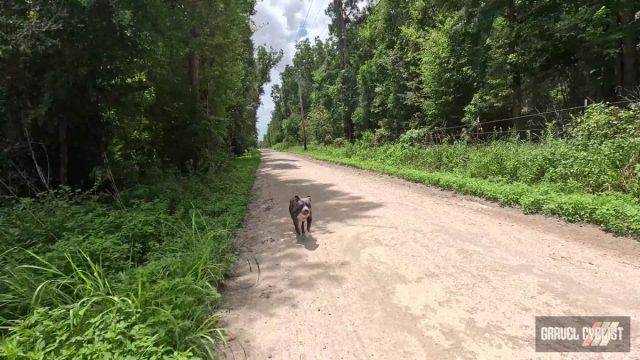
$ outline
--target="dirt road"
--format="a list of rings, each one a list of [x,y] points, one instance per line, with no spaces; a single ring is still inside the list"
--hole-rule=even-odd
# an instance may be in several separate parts
[[[580,226],[537,215],[525,215],[518,210],[381,175],[325,163],[290,154],[265,152],[258,174],[246,227],[239,235],[240,261],[223,294],[224,304],[223,325],[229,329],[231,339],[227,357],[258,359],[400,359],[493,358],[560,358],[559,354],[534,353],[534,316],[539,315],[620,315],[632,317],[632,353],[595,355],[590,358],[640,358],[640,243],[632,239],[615,237],[588,225]],[[288,199],[295,194],[312,196],[314,221],[311,236],[296,238],[288,212]],[[566,354],[562,358],[571,358],[580,354]]]

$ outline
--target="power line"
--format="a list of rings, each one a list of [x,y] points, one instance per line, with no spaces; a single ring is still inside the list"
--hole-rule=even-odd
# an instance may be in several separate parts
[[[303,22],[299,28],[296,43],[300,40],[301,31],[303,28],[306,32],[306,23],[312,7],[314,0],[310,0],[310,2],[305,18]]]
[[[321,5],[316,12],[311,22],[312,26],[315,25],[316,21],[317,20],[319,15],[321,11],[325,9],[326,8]]]
[[[313,5],[314,0],[311,0],[310,3],[307,13],[305,17],[305,19],[303,23],[306,27],[306,23],[312,7]]]

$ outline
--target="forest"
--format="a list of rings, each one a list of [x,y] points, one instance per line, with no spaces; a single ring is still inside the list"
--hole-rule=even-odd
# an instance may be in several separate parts
[[[638,52],[640,31],[640,3],[634,0],[574,1],[546,0],[453,0],[383,0],[364,3],[353,0],[333,0],[326,12],[332,19],[329,39],[299,42],[293,64],[282,73],[281,84],[273,89],[272,96],[276,105],[265,141],[266,144],[313,142],[325,144],[351,142],[370,131],[378,142],[396,141],[404,133],[434,142],[446,136],[456,138],[469,135],[480,139],[497,128],[514,132],[538,131],[550,123],[564,126],[576,111],[563,111],[597,102],[624,103],[638,98],[640,64]]]
[[[214,358],[225,340],[218,323],[219,284],[236,259],[232,234],[242,223],[259,158],[257,147],[256,113],[272,68],[281,60],[281,52],[253,45],[255,0],[168,0],[113,0],[17,1],[0,2],[0,359],[177,359]]]
[[[594,1],[518,0],[483,1],[387,0],[369,2],[333,0],[326,12],[332,18],[328,40],[300,41],[292,64],[283,71],[280,84],[271,91],[275,107],[264,145],[346,165],[373,170],[453,191],[475,195],[532,213],[550,214],[572,222],[592,223],[617,234],[640,237],[640,2],[631,0]]]
[[[255,48],[250,38],[254,30],[250,19],[256,0],[192,1],[127,1],[79,0],[60,3],[44,1],[17,1],[3,2],[0,9],[0,70],[0,168],[1,192],[5,194],[32,194],[64,185],[86,189],[103,184],[107,177],[107,164],[117,179],[124,174],[140,174],[150,167],[201,170],[213,169],[234,154],[240,154],[256,145],[256,115],[263,84],[268,82],[270,69],[280,60],[280,53],[262,48]]]

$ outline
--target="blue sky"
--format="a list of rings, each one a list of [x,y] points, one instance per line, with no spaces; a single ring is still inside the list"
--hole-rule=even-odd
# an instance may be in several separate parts
[[[328,27],[330,20],[324,11],[332,0],[260,0],[256,7],[256,13],[253,18],[257,30],[253,37],[254,44],[270,46],[275,49],[282,49],[284,53],[283,61],[271,72],[272,82],[265,86],[265,93],[261,99],[261,105],[258,111],[258,138],[261,140],[266,131],[274,106],[270,93],[273,85],[280,82],[280,74],[287,64],[291,64],[295,49],[296,40],[301,39],[319,37],[324,40],[328,37]],[[299,30],[306,19],[306,36],[299,36]]]

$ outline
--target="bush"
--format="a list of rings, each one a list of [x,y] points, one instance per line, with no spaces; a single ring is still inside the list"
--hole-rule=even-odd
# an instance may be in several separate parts
[[[328,145],[332,143],[337,136],[336,132],[341,129],[334,129],[333,121],[329,112],[322,106],[314,106],[309,116],[308,120],[309,136],[311,141],[319,144]]]
[[[402,134],[399,138],[397,142],[408,145],[424,145],[428,144],[429,135],[431,134],[430,130],[426,128],[422,128],[418,129],[411,129]]]
[[[379,128],[374,132],[373,141],[376,146],[384,145],[382,144],[389,142],[393,139],[393,137],[391,133],[388,129],[384,128]]]
[[[339,137],[335,139],[334,138],[333,144],[334,146],[339,147],[343,147],[347,145],[348,143],[349,142],[344,139],[345,138]]]
[[[624,109],[608,106],[605,104],[594,104],[587,108],[584,115],[576,118],[570,130],[571,135],[575,140],[594,141],[598,141],[618,139],[640,138],[640,110],[637,108]]]

